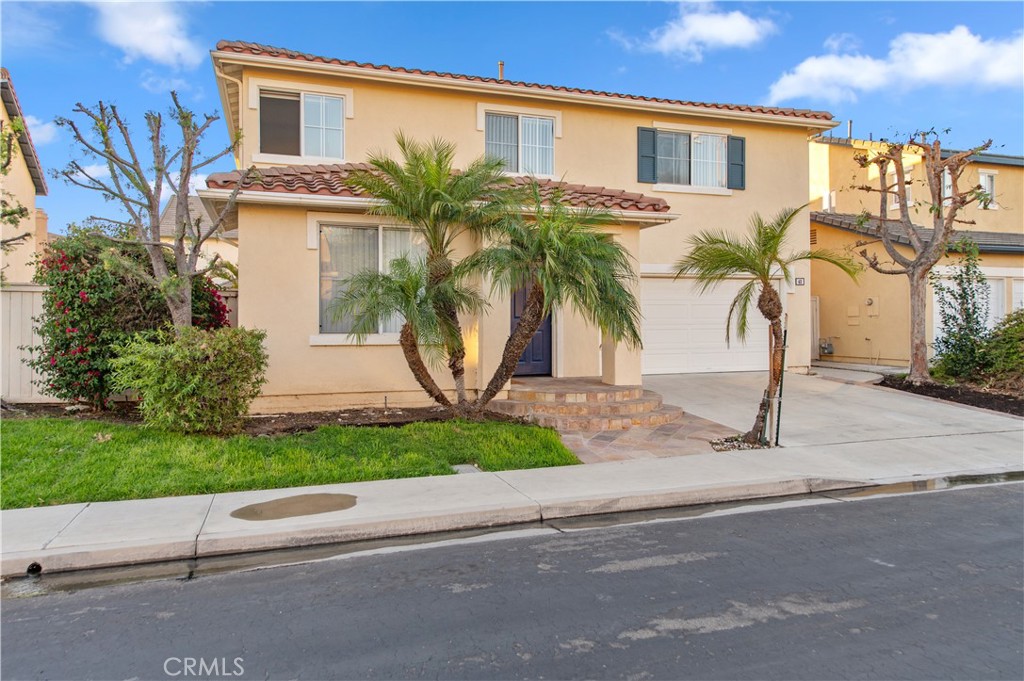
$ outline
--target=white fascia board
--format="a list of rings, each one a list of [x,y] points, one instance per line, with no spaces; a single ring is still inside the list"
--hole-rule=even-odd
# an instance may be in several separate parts
[[[314,62],[293,63],[289,60],[276,57],[213,52],[214,59],[224,62],[263,66],[282,70],[327,72],[356,79],[391,82],[400,81],[415,85],[438,88],[569,102],[584,102],[599,106],[647,111],[662,111],[668,113],[734,121],[739,120],[795,127],[811,130],[827,130],[836,127],[841,122],[836,120],[826,121],[752,112],[724,111],[702,107],[647,101],[635,101],[581,93],[572,93],[526,88],[498,83],[487,83],[441,78],[434,76],[387,71],[379,72],[364,68]]]

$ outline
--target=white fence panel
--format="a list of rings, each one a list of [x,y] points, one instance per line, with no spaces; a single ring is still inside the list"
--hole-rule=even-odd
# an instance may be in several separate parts
[[[33,317],[38,317],[42,311],[42,296],[45,286],[16,284],[5,286],[0,291],[0,351],[0,378],[3,399],[12,402],[55,402],[55,398],[41,394],[38,387],[32,382],[39,377],[23,360],[29,358],[29,352],[22,347],[39,344],[40,339],[33,331]]]

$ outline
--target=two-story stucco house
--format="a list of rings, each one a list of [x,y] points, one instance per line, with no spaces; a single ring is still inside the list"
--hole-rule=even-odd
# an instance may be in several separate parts
[[[818,351],[822,359],[906,366],[909,362],[910,335],[909,284],[905,275],[885,275],[867,269],[856,283],[835,270],[817,264],[812,267],[812,293],[818,328],[813,334],[821,340]],[[988,280],[990,325],[994,325],[1007,313],[1024,305],[1024,157],[982,153],[967,167],[958,184],[961,189],[979,184],[992,200],[970,204],[961,213],[954,241],[963,236],[972,239],[978,246],[982,270]],[[861,185],[878,186],[877,167],[860,168],[854,159],[855,154],[869,154],[882,148],[879,142],[847,138],[819,137],[810,141],[811,203],[811,238],[821,248],[859,251],[858,243],[877,239],[872,227],[857,217],[865,211],[877,215],[879,195],[854,189]],[[921,155],[906,153],[902,162],[908,174],[910,202],[931,202],[930,193],[924,184]],[[929,344],[941,330],[933,294],[925,314]],[[927,205],[918,205],[912,215],[916,225],[931,224]],[[949,272],[955,257],[941,260],[933,271],[940,275]],[[902,237],[904,255],[913,255],[907,240]],[[867,248],[886,257],[879,243]]]
[[[439,136],[458,145],[457,167],[485,154],[504,158],[509,174],[537,177],[547,192],[560,185],[571,205],[598,205],[616,215],[613,232],[635,258],[643,317],[643,351],[612,344],[570,310],[555,310],[540,360],[524,370],[560,378],[595,376],[612,385],[640,385],[642,374],[764,369],[767,364],[766,326],[756,318],[747,344],[725,342],[727,305],[741,282],[728,283],[712,294],[698,296],[689,280],[672,278],[672,265],[684,251],[684,238],[702,227],[744,232],[753,211],[765,214],[807,203],[807,137],[835,126],[826,112],[680,101],[352,62],[243,42],[220,42],[211,54],[229,132],[243,134],[236,156],[237,168],[258,167],[262,177],[243,186],[230,229],[238,229],[239,324],[268,330],[269,379],[254,410],[381,404],[424,404],[427,400],[406,368],[394,328],[383,328],[359,347],[328,311],[338,281],[365,267],[382,267],[394,254],[417,247],[406,227],[365,214],[373,199],[346,186],[346,174],[375,150],[397,157],[396,130],[422,141]],[[480,390],[493,372],[511,328],[512,301],[492,296],[488,312],[467,322],[467,388]],[[791,341],[788,357],[791,370],[808,367],[811,351],[809,267],[795,271],[802,283],[785,290]],[[213,212],[240,182],[240,171],[211,176],[200,195]],[[808,248],[808,218],[805,212],[796,223],[791,248]],[[463,256],[481,246],[465,234],[455,248]]]

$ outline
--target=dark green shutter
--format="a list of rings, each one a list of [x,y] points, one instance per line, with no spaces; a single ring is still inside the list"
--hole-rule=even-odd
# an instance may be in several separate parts
[[[656,141],[657,135],[656,128],[638,128],[637,148],[638,182],[645,183],[657,183]]]
[[[740,137],[728,136],[728,170],[727,187],[731,189],[745,190],[745,138]]]

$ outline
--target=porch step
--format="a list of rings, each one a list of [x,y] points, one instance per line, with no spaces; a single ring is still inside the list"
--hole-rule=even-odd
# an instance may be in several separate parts
[[[673,421],[684,414],[681,408],[663,404],[661,396],[640,386],[613,386],[604,384],[597,378],[558,379],[547,377],[524,377],[513,379],[507,400],[494,400],[490,406],[496,411],[526,418],[542,426],[553,427],[561,431],[594,431],[627,429],[635,426],[654,427]]]
[[[560,431],[591,431],[622,430],[634,427],[655,427],[669,423],[681,417],[684,412],[680,407],[669,405],[663,405],[654,411],[632,415],[603,417],[599,416],[574,416],[534,415],[530,418],[539,425],[554,428]]]
[[[515,399],[495,401],[491,405],[495,411],[516,416],[544,415],[557,416],[589,416],[594,417],[629,416],[657,410],[663,403],[660,395],[651,391],[643,391],[641,398],[612,401],[603,400],[587,401],[531,401],[520,399],[521,393],[514,393]]]

